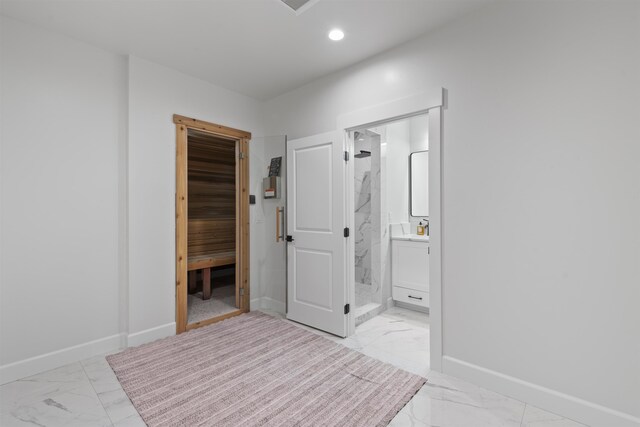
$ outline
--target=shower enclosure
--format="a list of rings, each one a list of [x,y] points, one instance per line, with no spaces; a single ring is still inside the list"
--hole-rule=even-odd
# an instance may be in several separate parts
[[[381,199],[382,195],[381,174],[381,136],[371,130],[354,131],[354,207],[355,243],[355,317],[357,325],[375,316],[383,310],[381,302],[381,289],[382,277],[380,253],[383,225],[381,223]]]

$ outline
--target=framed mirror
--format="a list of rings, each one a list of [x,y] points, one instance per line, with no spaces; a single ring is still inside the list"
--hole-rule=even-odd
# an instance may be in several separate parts
[[[428,173],[429,155],[428,151],[412,152],[410,158],[410,215],[416,217],[423,217],[427,218],[429,215],[429,205],[428,200],[429,196],[428,185]]]

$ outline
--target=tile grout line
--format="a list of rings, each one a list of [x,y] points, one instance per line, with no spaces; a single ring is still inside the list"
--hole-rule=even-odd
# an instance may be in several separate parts
[[[116,425],[115,424],[111,417],[109,413],[106,409],[102,400],[99,394],[96,390],[93,384],[93,382],[86,371],[84,364],[82,362],[79,362],[86,377],[99,402],[108,419],[112,426]]]
[[[524,406],[522,415],[520,423],[520,427],[523,427],[523,424],[524,418],[528,404],[525,402],[523,402],[525,406]]]

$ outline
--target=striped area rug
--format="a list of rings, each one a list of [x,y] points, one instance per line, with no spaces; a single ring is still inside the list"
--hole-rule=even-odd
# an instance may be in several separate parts
[[[354,351],[323,337],[260,312],[251,312],[211,325],[124,351],[106,358],[134,405],[148,426],[386,426],[396,414],[426,382],[424,378],[404,371]]]

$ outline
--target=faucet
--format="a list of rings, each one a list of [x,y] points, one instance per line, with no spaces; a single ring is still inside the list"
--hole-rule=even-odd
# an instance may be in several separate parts
[[[425,220],[425,235],[428,236],[429,236],[429,220],[427,219],[423,219],[424,222]]]

